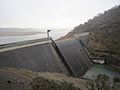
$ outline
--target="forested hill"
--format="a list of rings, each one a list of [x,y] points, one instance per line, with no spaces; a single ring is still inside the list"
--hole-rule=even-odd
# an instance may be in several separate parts
[[[89,19],[88,21],[83,24],[79,24],[81,25],[75,27],[72,31],[68,33],[70,35],[83,32],[90,31],[90,32],[98,30],[107,30],[112,31],[110,30],[115,31],[119,29],[120,29],[120,5],[118,6],[116,6],[107,11],[106,10],[103,14],[101,13],[94,17],[92,18],[94,19]]]
[[[91,32],[90,38],[89,41],[89,47],[91,50],[98,51],[109,52],[115,54],[120,55],[120,5],[118,6],[116,6],[101,14],[96,15],[98,16],[93,17],[93,19],[89,19],[88,21],[83,24],[79,24],[81,25],[75,27],[72,31],[67,34],[64,38],[72,36],[75,34],[78,34],[82,32]]]

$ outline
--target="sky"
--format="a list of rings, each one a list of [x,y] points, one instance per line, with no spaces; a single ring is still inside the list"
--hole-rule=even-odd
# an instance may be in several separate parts
[[[0,27],[14,27],[23,28],[27,27],[32,28],[71,28],[71,29],[80,24],[85,22],[89,19],[95,16],[99,13],[103,13],[104,11],[109,9],[115,6],[120,4],[120,0],[0,0]]]

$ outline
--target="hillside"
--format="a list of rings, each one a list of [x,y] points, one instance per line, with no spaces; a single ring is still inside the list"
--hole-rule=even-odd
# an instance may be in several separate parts
[[[119,90],[120,86],[120,78],[115,77],[113,80],[113,84],[112,86],[108,83],[110,83],[110,78],[107,76],[103,74],[99,74],[95,79],[96,80],[87,80],[79,78],[71,77],[58,73],[42,72],[35,72],[25,69],[21,69],[6,67],[7,68],[3,67],[5,68],[0,68],[0,90],[107,90]]]
[[[93,19],[89,19],[88,21],[83,24],[79,24],[81,25],[75,27],[72,31],[67,34],[64,38],[68,38],[69,37],[74,36],[74,34],[78,34],[82,32],[88,32],[92,33],[90,35],[88,47],[89,47],[93,54],[93,55],[98,56],[103,56],[107,55],[102,53],[104,52],[105,53],[109,53],[119,55],[120,57],[120,6],[116,6],[112,8],[107,11],[106,11],[103,13],[98,14],[97,16],[93,17]]]
[[[86,86],[86,85],[88,81],[88,80],[81,79],[70,77],[67,76],[59,73],[39,72],[35,72],[28,70],[24,69],[8,68],[0,68],[0,90],[88,90]]]
[[[94,31],[101,30],[116,31],[120,29],[119,23],[120,25],[120,6],[116,6],[114,7],[109,10],[104,12],[103,14],[101,13],[94,17],[92,18],[94,19],[89,19],[88,21],[83,24],[79,24],[81,25],[75,27],[72,31],[68,33],[69,35],[78,33],[83,32],[87,32],[85,31],[89,32],[87,31],[93,32]]]

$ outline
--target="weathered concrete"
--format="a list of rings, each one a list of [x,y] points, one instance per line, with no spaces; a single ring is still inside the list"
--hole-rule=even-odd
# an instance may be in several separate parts
[[[78,35],[80,34],[74,36],[77,38],[77,39],[82,41],[82,45],[83,43],[85,47],[88,48],[89,40],[90,37],[89,32],[88,34],[80,35],[82,34]]]
[[[53,48],[52,40],[50,39],[44,39],[40,40],[42,39],[38,40],[30,41],[25,42],[17,43],[1,46],[0,47],[0,67],[9,67],[22,68],[29,69],[35,71],[41,71],[46,72],[46,71],[50,72],[54,72],[67,73],[66,69],[61,61],[61,59],[57,53],[54,47]]]
[[[1,45],[0,48],[0,67],[8,67],[23,68],[35,71],[44,72],[56,72],[68,74],[79,77],[81,77],[92,64],[92,63],[90,59],[78,38],[74,38],[66,40],[58,41],[53,42],[51,38],[43,39],[33,40],[22,42],[9,44],[5,45]]]
[[[88,68],[89,70],[89,68],[92,64],[92,63],[89,57],[86,52],[82,46],[83,45],[79,42],[80,41],[74,38],[70,38],[72,39],[60,40],[62,41],[56,41],[56,45],[57,45],[60,51],[64,57],[67,63],[71,69],[75,76],[79,77],[83,75],[86,71]]]

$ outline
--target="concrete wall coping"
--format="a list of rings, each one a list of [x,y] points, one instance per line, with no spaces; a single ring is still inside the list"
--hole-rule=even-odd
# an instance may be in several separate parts
[[[5,52],[6,51],[13,50],[26,47],[37,45],[41,44],[50,43],[52,42],[51,38],[45,38],[41,39],[31,40],[20,42],[12,43],[8,44],[0,45],[0,52]]]

